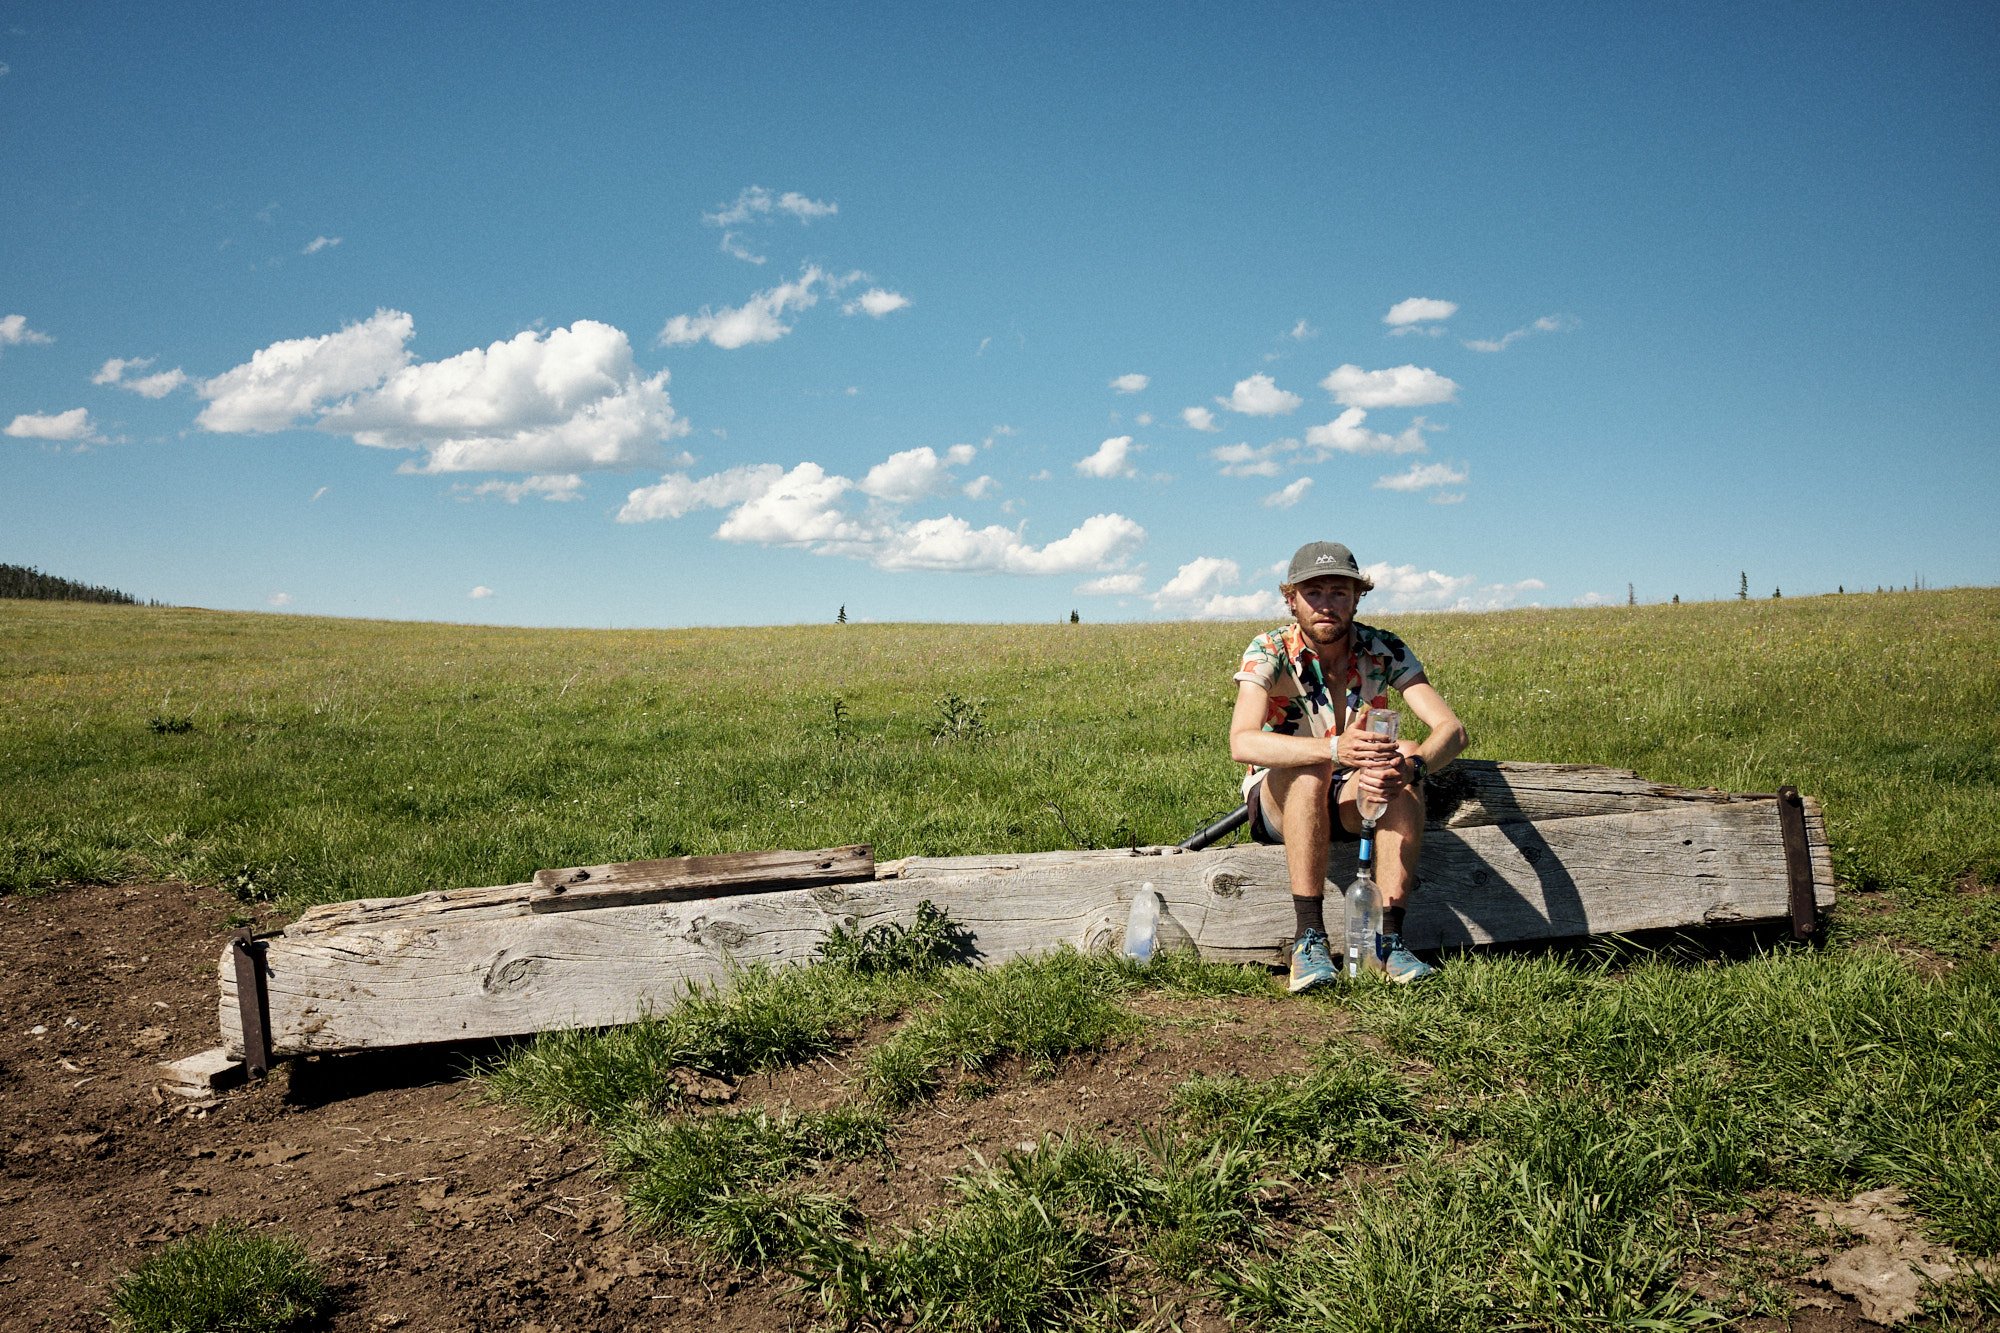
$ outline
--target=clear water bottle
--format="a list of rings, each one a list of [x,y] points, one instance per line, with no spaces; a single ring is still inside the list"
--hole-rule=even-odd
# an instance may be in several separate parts
[[[1349,982],[1359,980],[1365,973],[1381,970],[1382,964],[1377,952],[1376,941],[1382,927],[1382,909],[1380,895],[1372,873],[1372,839],[1364,837],[1360,844],[1359,864],[1356,877],[1344,896],[1344,936],[1345,952],[1342,967],[1343,975]]]
[[[1160,900],[1151,882],[1146,882],[1134,896],[1127,924],[1122,952],[1125,957],[1142,965],[1150,962],[1156,952],[1160,917]]]

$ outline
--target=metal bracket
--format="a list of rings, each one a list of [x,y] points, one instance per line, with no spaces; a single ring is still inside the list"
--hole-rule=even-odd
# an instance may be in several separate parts
[[[1795,787],[1786,785],[1779,788],[1777,798],[1779,822],[1788,878],[1790,915],[1793,937],[1798,940],[1809,939],[1816,927],[1816,904],[1812,863],[1801,795]]]
[[[271,1056],[266,957],[267,944],[256,939],[252,928],[247,926],[239,929],[231,941],[237,985],[246,1070],[253,1076],[262,1077],[269,1071]]]

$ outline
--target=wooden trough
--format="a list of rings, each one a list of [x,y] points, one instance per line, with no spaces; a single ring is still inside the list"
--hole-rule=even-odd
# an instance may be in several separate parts
[[[1237,845],[1190,852],[1170,848],[905,859],[877,865],[866,847],[695,858],[541,871],[532,882],[345,902],[311,909],[275,937],[233,942],[220,964],[221,1055],[259,1071],[275,1058],[621,1024],[675,1003],[692,984],[722,982],[732,964],[805,961],[835,924],[854,930],[908,918],[927,898],[970,931],[982,963],[1058,947],[1099,948],[1120,936],[1134,891],[1149,881],[1163,898],[1163,938],[1184,941],[1211,959],[1278,964],[1294,930],[1282,849]],[[1824,825],[1817,803],[1790,791],[1755,796],[1665,787],[1624,771],[1587,766],[1459,762],[1436,780],[1422,864],[1423,884],[1404,932],[1418,950],[1695,927],[1788,922],[1795,936],[1808,935],[1835,896]],[[1329,879],[1343,886],[1354,874],[1353,847],[1336,847]]]

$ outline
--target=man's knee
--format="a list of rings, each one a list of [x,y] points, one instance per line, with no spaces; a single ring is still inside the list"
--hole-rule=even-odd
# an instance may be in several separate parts
[[[1331,784],[1332,768],[1331,761],[1314,764],[1270,771],[1266,783],[1271,796],[1282,807],[1299,797],[1316,796],[1323,802]]]

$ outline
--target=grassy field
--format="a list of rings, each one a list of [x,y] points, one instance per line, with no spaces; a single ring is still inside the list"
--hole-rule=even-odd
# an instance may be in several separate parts
[[[1782,1202],[1900,1187],[1928,1235],[1974,1256],[2000,1254],[2000,590],[1953,592],[1393,619],[1469,724],[1477,757],[1609,763],[1682,785],[1766,791],[1788,781],[1823,799],[1843,885],[1831,946],[1705,966],[1667,959],[1462,958],[1424,987],[1311,997],[1345,1024],[1309,1068],[1261,1082],[1188,1076],[1161,1122],[1135,1137],[1049,1139],[961,1177],[955,1201],[911,1230],[879,1235],[811,1182],[838,1163],[884,1155],[899,1122],[937,1097],[979,1097],[992,1077],[1045,1077],[1082,1053],[1145,1039],[1135,995],[1267,993],[1263,975],[1172,959],[1148,972],[1067,953],[981,973],[936,966],[917,938],[873,963],[856,947],[817,967],[762,973],[634,1028],[532,1042],[488,1074],[494,1093],[598,1143],[636,1224],[688,1238],[726,1264],[784,1267],[836,1323],[976,1328],[1128,1327],[1206,1307],[1258,1328],[1679,1328],[1786,1310],[1791,1235],[1736,1247],[1742,1217],[1778,1218]],[[344,897],[522,880],[539,867],[638,857],[868,841],[884,856],[1174,841],[1235,800],[1223,737],[1245,625],[821,627],[645,633],[526,631],[0,601],[0,891],[39,893],[69,881],[172,877],[224,885],[269,915]],[[815,1114],[689,1103],[674,1068],[730,1079],[844,1053],[853,1057],[851,1096]],[[2000,1315],[2000,1283],[1971,1277],[1930,1298],[1933,1327]]]
[[[1254,626],[844,626],[655,632],[509,630],[0,600],[0,892],[81,880],[171,877],[218,884],[289,909],[348,897],[521,880],[540,867],[703,852],[870,842],[882,857],[1175,841],[1235,800],[1224,738],[1235,658]],[[1788,780],[1826,803],[1840,873],[1850,888],[1890,890],[1909,928],[1943,949],[1974,949],[2000,925],[1982,908],[1968,924],[1952,891],[1961,877],[2000,878],[2000,591],[1959,590],[1736,603],[1394,618],[1471,728],[1477,757],[1606,763],[1678,784],[1767,791]]]

